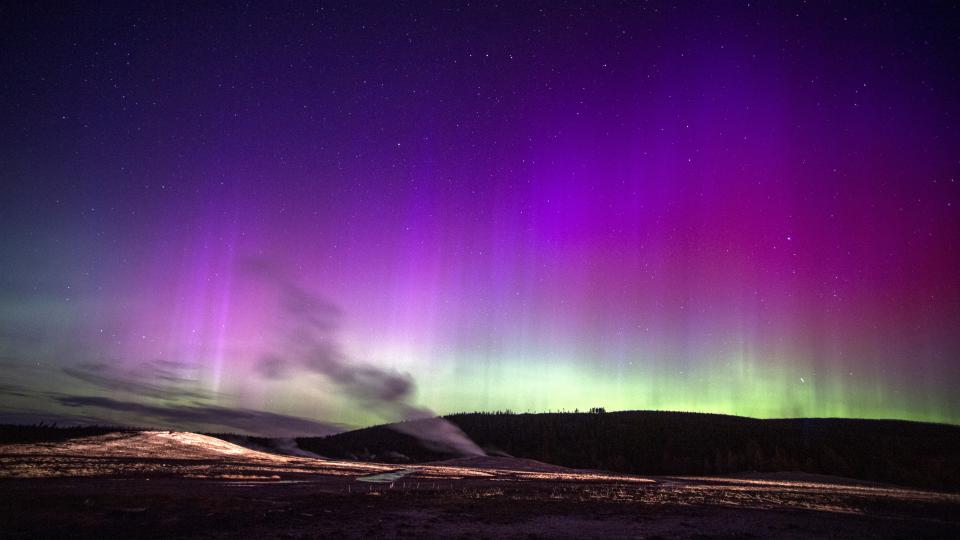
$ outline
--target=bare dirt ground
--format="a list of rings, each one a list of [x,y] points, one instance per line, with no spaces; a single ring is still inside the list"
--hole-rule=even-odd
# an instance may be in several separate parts
[[[209,437],[185,433],[119,433],[64,442],[0,446],[0,537],[265,538],[361,537],[468,538],[960,538],[960,496],[804,474],[757,475],[711,478],[640,477],[567,469],[530,460],[506,458],[473,458],[402,467],[369,463],[311,459],[258,452]]]

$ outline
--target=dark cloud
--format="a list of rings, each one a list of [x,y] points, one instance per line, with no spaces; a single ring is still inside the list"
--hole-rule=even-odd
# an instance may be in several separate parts
[[[4,408],[0,413],[0,424],[28,425],[45,424],[55,424],[61,426],[94,425],[109,425],[113,423],[93,415],[71,414],[64,414],[25,408]]]
[[[34,394],[29,392],[26,388],[18,385],[5,383],[0,383],[0,395],[14,396],[19,397],[33,397]]]
[[[255,366],[257,372],[262,376],[269,379],[281,379],[287,377],[290,372],[285,362],[280,358],[269,355],[266,355],[259,359]]]
[[[122,370],[104,362],[87,362],[70,367],[63,367],[62,372],[70,376],[88,383],[97,387],[113,391],[121,391],[152,398],[161,399],[209,399],[213,397],[213,393],[197,388],[195,380],[179,375],[182,370],[189,368],[189,365],[181,362],[161,359],[138,364],[135,368]]]
[[[197,405],[152,405],[95,396],[62,396],[56,399],[60,404],[68,407],[101,409],[130,414],[143,418],[145,423],[154,423],[148,420],[158,420],[179,429],[186,424],[201,429],[213,429],[217,426],[250,434],[279,437],[312,436],[323,436],[343,431],[343,426],[318,422],[304,418],[248,409]]]
[[[354,361],[343,352],[338,335],[342,313],[336,305],[307,291],[287,278],[274,266],[260,259],[247,261],[246,268],[276,291],[278,299],[278,327],[281,343],[277,350],[265,352],[257,362],[257,371],[267,378],[283,378],[305,370],[323,375],[338,387],[340,392],[369,406],[379,407],[404,401],[410,398],[415,386],[411,377],[407,374],[382,369],[375,366]]]

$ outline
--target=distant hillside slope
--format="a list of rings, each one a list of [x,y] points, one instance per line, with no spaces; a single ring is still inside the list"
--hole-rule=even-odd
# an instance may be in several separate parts
[[[641,474],[672,475],[703,475],[749,471],[800,471],[935,488],[960,489],[960,426],[888,420],[822,419],[762,420],[724,415],[639,411],[605,413],[548,413],[542,414],[476,413],[447,416],[485,450],[576,468],[593,468]],[[299,447],[324,456],[396,462],[437,460],[451,457],[424,449],[415,439],[382,425],[321,438],[298,439]]]

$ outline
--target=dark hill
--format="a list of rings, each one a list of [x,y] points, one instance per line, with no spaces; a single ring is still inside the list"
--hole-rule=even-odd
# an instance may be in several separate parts
[[[668,412],[627,411],[608,413],[555,413],[533,414],[488,413],[457,414],[446,417],[486,450],[576,468],[591,468],[650,475],[704,475],[756,471],[800,471],[917,486],[960,490],[960,426],[889,420],[823,419],[818,418],[767,420],[722,415]],[[332,458],[367,459],[390,462],[439,460],[452,456],[423,448],[415,439],[383,425],[320,438],[299,438],[299,447]]]

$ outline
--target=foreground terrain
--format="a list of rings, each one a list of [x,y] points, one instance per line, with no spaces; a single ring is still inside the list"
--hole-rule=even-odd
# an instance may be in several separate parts
[[[468,458],[400,467],[375,463],[308,458],[260,452],[211,437],[188,433],[154,432],[122,432],[64,441],[0,445],[0,535],[7,537],[224,537],[462,537],[466,538],[605,537],[727,538],[732,537],[941,538],[960,537],[960,495],[904,488],[798,473],[716,477],[643,477],[563,468],[531,460],[498,457]]]
[[[622,411],[605,413],[539,413],[535,414],[487,413],[456,414],[445,417],[472,440],[490,452],[520,456],[574,468],[601,469],[639,475],[723,476],[744,471],[799,471],[939,490],[960,491],[960,426],[905,421],[828,418],[760,419],[725,415],[656,411]],[[407,433],[419,420],[400,425],[381,425],[319,438],[298,439],[299,447],[330,457],[393,462],[421,462],[449,458],[441,451],[427,449]]]

